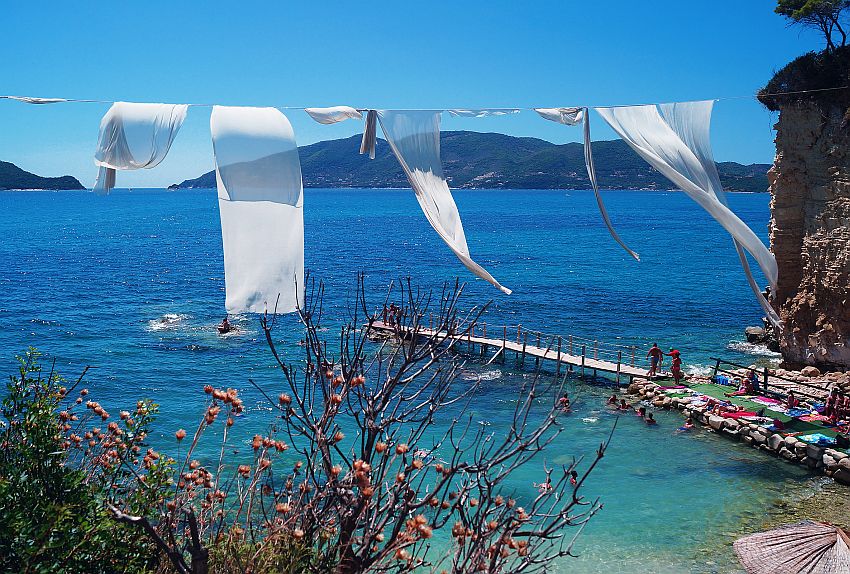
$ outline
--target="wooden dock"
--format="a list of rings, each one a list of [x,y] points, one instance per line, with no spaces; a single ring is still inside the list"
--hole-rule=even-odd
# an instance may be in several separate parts
[[[470,354],[478,354],[489,364],[497,361],[504,363],[509,352],[513,354],[518,367],[522,368],[527,361],[535,361],[535,367],[546,361],[554,362],[555,374],[560,374],[561,369],[576,372],[583,378],[589,373],[595,378],[599,372],[614,375],[618,384],[626,377],[629,383],[635,377],[644,377],[648,367],[636,363],[636,346],[625,346],[601,343],[600,341],[571,336],[548,335],[540,332],[523,330],[521,325],[497,328],[501,338],[488,337],[486,322],[480,326],[475,326],[458,334],[450,333],[419,326],[418,337],[435,337],[439,340],[454,340],[456,348],[461,350],[465,347]],[[399,327],[378,321],[371,326],[380,333],[398,335],[408,338],[411,334],[411,328],[403,326]],[[512,337],[516,328],[516,339]],[[509,328],[511,335],[508,339]]]

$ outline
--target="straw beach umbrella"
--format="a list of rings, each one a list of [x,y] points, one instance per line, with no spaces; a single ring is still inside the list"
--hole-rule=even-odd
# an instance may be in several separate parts
[[[734,549],[746,571],[750,574],[837,574],[850,572],[850,536],[841,529],[833,525],[810,521],[805,521],[744,537],[734,542]]]

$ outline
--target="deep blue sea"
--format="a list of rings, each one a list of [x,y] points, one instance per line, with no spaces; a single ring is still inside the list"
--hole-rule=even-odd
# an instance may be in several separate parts
[[[744,326],[759,324],[761,313],[746,283],[727,233],[684,194],[672,192],[604,192],[607,208],[622,238],[642,256],[634,262],[609,236],[598,214],[592,191],[455,191],[472,256],[515,293],[509,297],[469,275],[429,227],[410,190],[309,190],[305,191],[306,266],[327,284],[327,314],[342,318],[351,303],[357,272],[366,272],[368,293],[375,305],[381,303],[391,280],[409,276],[418,287],[435,290],[458,276],[466,282],[465,306],[492,303],[485,318],[490,327],[505,324],[644,348],[655,341],[681,349],[686,369],[706,369],[713,355],[749,363],[772,360],[770,354],[742,343]],[[204,383],[241,389],[257,426],[267,422],[261,399],[246,381],[251,378],[274,394],[281,388],[254,315],[234,318],[243,330],[238,336],[219,337],[213,327],[224,316],[224,278],[217,202],[214,191],[124,190],[103,198],[86,192],[0,192],[0,369],[12,373],[15,354],[34,345],[52,358],[65,376],[75,378],[85,365],[97,366],[86,379],[93,395],[107,406],[130,406],[143,396],[162,404],[161,433],[153,439],[167,445],[176,427],[194,428],[201,413]],[[659,413],[660,426],[650,429],[634,417],[622,418],[609,453],[588,489],[605,504],[576,546],[580,556],[558,566],[569,572],[735,572],[730,544],[737,534],[757,530],[776,501],[817,485],[803,471],[701,431],[684,437],[673,432],[682,419],[678,413]],[[592,452],[610,429],[614,416],[602,407],[608,388],[575,381],[576,406],[564,432],[545,458],[552,464]],[[468,365],[466,376],[483,376],[482,403],[496,407],[473,415],[497,428],[525,374],[508,365]],[[769,195],[731,194],[731,208],[766,240]],[[285,317],[274,332],[285,352],[295,353],[301,329],[293,318]],[[536,467],[516,479],[529,488],[541,469]]]

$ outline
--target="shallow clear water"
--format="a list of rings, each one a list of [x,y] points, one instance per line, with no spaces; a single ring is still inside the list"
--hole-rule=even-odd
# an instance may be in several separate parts
[[[306,265],[327,283],[329,314],[343,315],[348,306],[357,271],[365,271],[373,301],[379,303],[390,279],[408,275],[421,287],[436,288],[458,275],[469,282],[466,291],[467,306],[493,300],[486,318],[489,325],[522,324],[528,328],[647,347],[652,341],[681,348],[686,367],[703,368],[717,355],[749,363],[759,359],[760,350],[741,345],[743,327],[759,323],[760,312],[747,287],[729,236],[681,192],[605,192],[606,204],[622,237],[643,256],[640,264],[631,260],[606,234],[590,191],[459,191],[456,196],[473,257],[515,293],[507,297],[469,275],[427,225],[410,190],[309,190],[305,192]],[[274,393],[280,387],[254,316],[236,317],[243,333],[219,338],[212,327],[223,318],[224,287],[219,224],[214,191],[118,191],[106,198],[78,192],[0,192],[0,269],[0,366],[5,374],[13,368],[13,355],[33,344],[52,356],[69,379],[88,363],[98,367],[89,378],[93,392],[104,404],[125,406],[146,395],[162,404],[162,441],[177,427],[191,428],[199,418],[204,383],[240,388],[251,407],[247,424],[264,425],[261,399],[246,382],[250,377]],[[649,429],[634,416],[623,417],[611,448],[587,490],[606,505],[579,541],[577,559],[566,561],[563,570],[582,572],[727,572],[734,568],[729,545],[737,533],[758,529],[773,501],[810,482],[804,472],[702,431],[683,437],[673,431],[682,423],[678,413],[659,413],[660,426]],[[614,421],[603,407],[606,388],[574,382],[578,400],[564,432],[545,459],[555,463],[593,452]],[[498,429],[523,375],[509,365],[501,367],[468,366],[473,373],[488,373],[479,403],[494,407],[475,414]],[[730,196],[732,208],[763,237],[766,233],[769,199],[766,194]],[[300,330],[292,318],[283,318],[276,332],[285,351],[295,353]],[[541,469],[532,467],[513,479],[530,493]]]

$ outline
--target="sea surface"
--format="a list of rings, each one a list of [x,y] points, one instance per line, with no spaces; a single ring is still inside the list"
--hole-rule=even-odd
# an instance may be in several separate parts
[[[722,228],[681,192],[603,192],[607,207],[622,238],[642,256],[634,262],[607,234],[590,191],[480,190],[455,192],[472,257],[514,292],[509,297],[470,275],[429,227],[410,190],[309,190],[305,191],[306,266],[326,284],[326,315],[343,319],[350,310],[358,271],[365,273],[369,302],[381,305],[391,281],[409,277],[418,288],[439,290],[457,277],[466,282],[461,308],[490,303],[485,316],[490,333],[504,325],[620,345],[637,347],[638,360],[652,343],[680,348],[686,369],[705,372],[717,356],[745,364],[775,361],[776,355],[743,342],[743,328],[760,324],[761,311],[748,288],[731,241]],[[247,401],[249,425],[267,425],[269,413],[249,378],[273,395],[283,390],[254,314],[230,318],[242,329],[238,335],[219,337],[213,327],[224,317],[223,259],[216,196],[213,190],[119,190],[104,198],[85,192],[0,192],[0,370],[14,373],[14,356],[30,346],[39,347],[69,380],[92,364],[86,379],[94,397],[109,408],[133,406],[137,398],[150,397],[161,405],[160,432],[152,439],[167,449],[177,428],[194,429],[202,413],[204,384],[238,388]],[[758,530],[783,502],[819,484],[801,470],[701,430],[680,435],[681,414],[660,412],[654,429],[630,415],[621,418],[607,456],[589,481],[587,492],[605,505],[581,536],[572,557],[557,566],[563,572],[737,572],[730,545],[737,535]],[[592,453],[610,430],[616,415],[603,407],[610,390],[603,381],[570,381],[575,411],[563,420],[565,430],[543,459],[550,465]],[[518,387],[530,374],[510,363],[486,366],[472,361],[465,367],[464,378],[484,378],[476,420],[497,430],[511,411]],[[765,194],[731,194],[730,207],[766,241],[769,197]],[[296,361],[301,330],[293,317],[281,317],[274,332],[282,350]],[[542,459],[513,476],[512,483],[529,497],[541,475]]]

